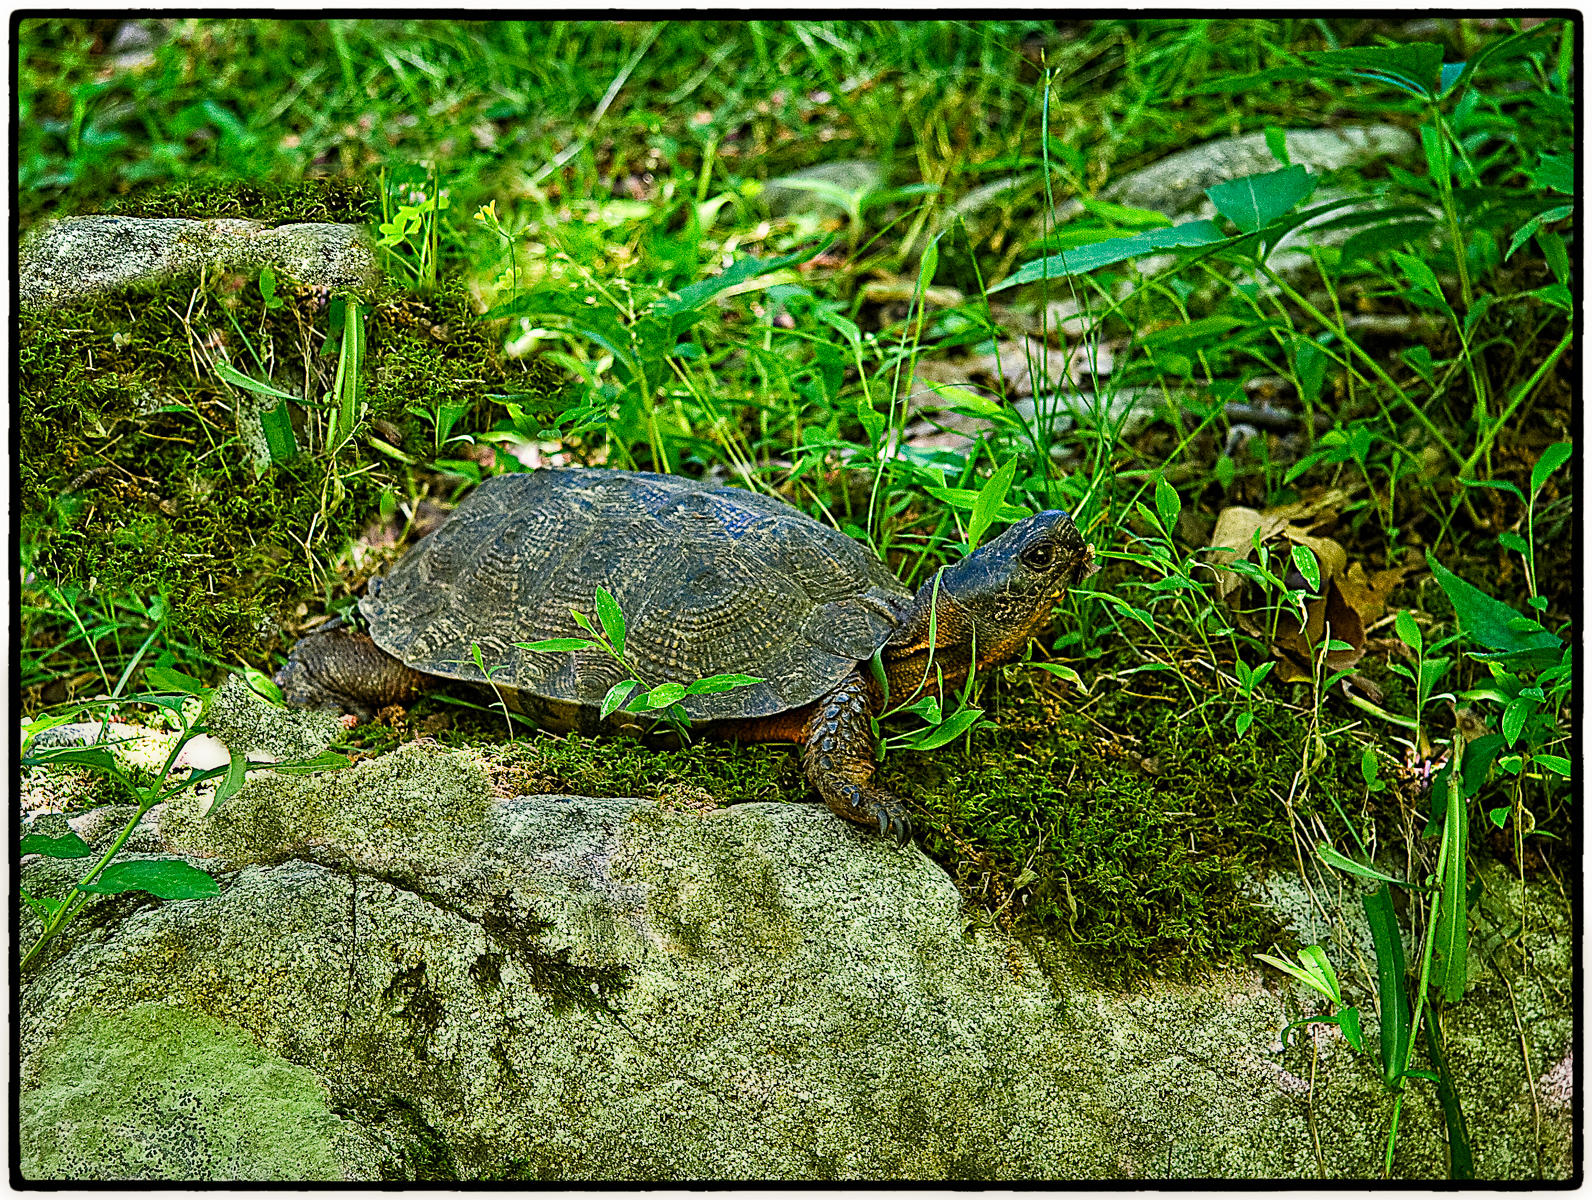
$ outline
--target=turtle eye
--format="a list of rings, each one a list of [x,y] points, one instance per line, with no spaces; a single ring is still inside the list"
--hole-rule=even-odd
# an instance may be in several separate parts
[[[1055,554],[1055,548],[1049,540],[1039,542],[1025,549],[1020,556],[1023,564],[1032,569],[1042,571],[1048,569],[1054,560]]]

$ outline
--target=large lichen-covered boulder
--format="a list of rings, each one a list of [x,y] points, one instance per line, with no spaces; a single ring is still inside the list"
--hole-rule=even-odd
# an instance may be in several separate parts
[[[260,775],[214,813],[192,798],[157,809],[133,853],[180,853],[221,879],[218,897],[168,902],[127,896],[98,900],[24,976],[19,1000],[21,1172],[24,1178],[720,1180],[1367,1177],[1379,1174],[1391,1099],[1380,1088],[1374,1045],[1358,1056],[1322,1026],[1284,1052],[1278,1032],[1311,1009],[1304,995],[1245,971],[1122,992],[1093,981],[1088,965],[1057,942],[1021,943],[971,916],[946,874],[921,853],[854,830],[817,805],[739,804],[703,814],[636,800],[496,795],[493,772],[475,754],[418,742],[347,770],[308,777]],[[1450,1062],[1463,1087],[1480,1176],[1564,1178],[1571,1171],[1569,1113],[1542,1084],[1564,1062],[1570,1039],[1568,914],[1533,892],[1529,974],[1505,964],[1529,1041],[1541,1135],[1506,988],[1485,971],[1445,1022]],[[1441,1118],[1429,1087],[1416,1087],[1403,1106],[1395,1175],[1430,1179],[1445,1172]],[[30,890],[60,888],[61,863],[24,864]],[[115,825],[79,822],[99,845]],[[1508,890],[1507,872],[1492,872],[1488,889]]]
[[[239,219],[136,218],[112,215],[90,215],[49,220],[29,232],[18,247],[19,298],[25,309],[70,303],[145,283],[155,283],[212,266],[257,271],[266,265],[301,283],[337,291],[367,289],[380,277],[374,249],[364,231],[357,226],[314,221],[270,227],[258,221]]]

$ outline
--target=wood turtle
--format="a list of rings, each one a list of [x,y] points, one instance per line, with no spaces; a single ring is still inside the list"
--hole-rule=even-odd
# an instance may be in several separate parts
[[[777,499],[673,476],[570,467],[489,478],[382,579],[373,580],[358,606],[368,633],[340,625],[302,638],[276,678],[290,704],[333,707],[368,720],[376,707],[410,700],[431,677],[495,685],[511,705],[549,729],[634,729],[638,714],[621,712],[599,723],[601,700],[627,674],[601,650],[542,653],[515,644],[583,635],[571,610],[591,616],[597,584],[612,592],[626,620],[625,657],[646,687],[735,673],[759,677],[762,683],[680,701],[693,724],[730,739],[803,743],[805,774],[839,816],[906,838],[910,826],[901,800],[870,785],[876,763],[872,723],[886,700],[868,662],[880,650],[892,706],[962,682],[976,647],[978,667],[1010,659],[1043,628],[1064,590],[1096,569],[1091,551],[1065,510],[1046,510],[1023,520],[937,576],[912,595],[869,548]],[[477,646],[491,680],[474,662]]]

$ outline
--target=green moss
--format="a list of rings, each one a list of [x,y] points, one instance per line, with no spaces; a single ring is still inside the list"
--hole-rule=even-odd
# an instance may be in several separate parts
[[[327,571],[347,543],[376,515],[383,494],[408,486],[401,465],[370,447],[366,424],[334,459],[317,452],[259,470],[238,431],[237,396],[201,364],[206,356],[229,360],[258,379],[264,357],[278,386],[317,395],[329,388],[337,357],[318,353],[326,323],[325,298],[306,288],[282,285],[283,307],[267,309],[255,279],[221,275],[195,297],[191,280],[99,300],[71,309],[27,314],[20,323],[19,453],[23,559],[40,584],[116,597],[166,597],[169,633],[212,660],[263,662],[274,646],[274,630],[302,603],[317,607],[336,586]],[[424,459],[436,454],[430,414],[446,400],[470,406],[454,432],[478,432],[492,418],[485,392],[503,385],[490,337],[472,317],[463,290],[452,285],[425,299],[387,288],[367,322],[369,419],[389,418],[400,426],[399,440]],[[63,615],[28,632],[33,643],[46,647],[67,638],[72,624]],[[65,659],[53,667],[63,676],[82,669]],[[294,420],[321,420],[301,405]]]
[[[165,187],[137,191],[107,199],[96,211],[141,218],[244,218],[272,225],[304,222],[373,223],[380,219],[381,197],[373,181],[340,177],[302,180],[290,183],[182,182]]]

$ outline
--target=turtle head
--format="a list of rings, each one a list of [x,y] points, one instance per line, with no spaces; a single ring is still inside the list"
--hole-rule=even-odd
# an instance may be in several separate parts
[[[979,664],[1002,661],[1016,654],[1046,623],[1054,605],[1071,586],[1098,570],[1093,552],[1066,511],[1053,508],[1025,518],[963,560],[945,569],[939,579],[938,623],[947,624],[946,634],[936,636],[936,643],[976,641]],[[933,591],[933,580],[923,587],[924,594]],[[920,592],[920,602],[929,597]]]

